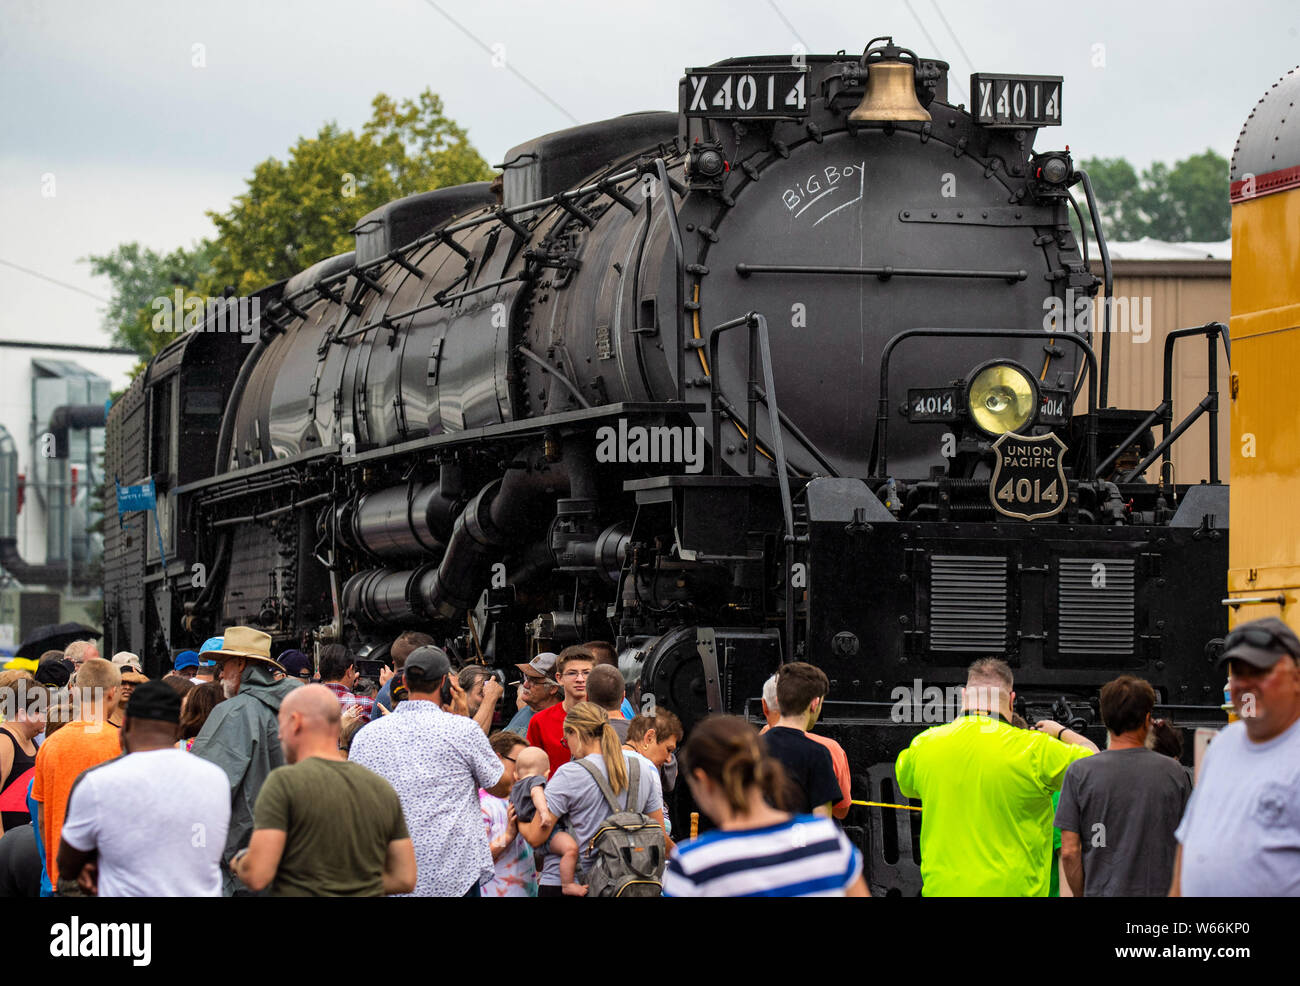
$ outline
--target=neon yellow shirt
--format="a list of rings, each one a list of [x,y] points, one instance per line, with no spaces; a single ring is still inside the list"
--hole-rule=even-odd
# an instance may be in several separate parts
[[[920,847],[924,896],[1048,896],[1050,884],[1053,815],[1051,794],[1061,788],[1068,765],[1092,752],[1089,748],[1065,744],[1041,732],[1020,729],[987,715],[971,714],[920,733],[896,760],[896,773],[902,795],[922,800]]]

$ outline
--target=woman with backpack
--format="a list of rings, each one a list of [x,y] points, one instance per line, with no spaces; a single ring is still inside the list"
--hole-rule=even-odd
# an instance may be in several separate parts
[[[663,896],[870,896],[863,876],[862,855],[830,818],[810,814],[798,815],[781,810],[784,776],[780,763],[765,754],[753,724],[732,716],[712,716],[694,727],[679,762],[696,802],[719,828],[675,847],[663,878]]]
[[[579,702],[567,712],[563,726],[564,738],[573,759],[557,768],[544,787],[547,807],[554,819],[566,818],[580,849],[580,862],[590,896],[657,896],[667,852],[664,840],[661,786],[657,771],[648,767],[646,761],[634,753],[625,753],[604,709],[591,702]],[[539,897],[562,896],[558,855],[548,854],[540,877]],[[555,819],[540,830],[540,841],[529,840],[535,846],[543,843]],[[628,858],[637,860],[633,867],[626,864]]]

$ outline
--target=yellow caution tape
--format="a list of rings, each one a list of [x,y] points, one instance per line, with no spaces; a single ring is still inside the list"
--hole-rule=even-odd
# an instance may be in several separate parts
[[[898,809],[920,811],[921,807],[917,806],[883,803],[868,801],[853,800],[849,803],[856,805],[872,807],[893,808]]]

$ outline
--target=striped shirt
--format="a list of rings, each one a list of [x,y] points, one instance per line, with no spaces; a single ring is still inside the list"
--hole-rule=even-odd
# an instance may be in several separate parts
[[[799,815],[779,824],[755,829],[732,831],[716,830],[678,846],[671,855],[663,878],[663,897],[822,896],[842,896],[862,873],[862,856],[832,820],[815,815]]]

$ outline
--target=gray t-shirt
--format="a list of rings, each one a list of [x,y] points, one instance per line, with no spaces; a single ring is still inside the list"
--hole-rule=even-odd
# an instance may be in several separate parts
[[[1175,835],[1182,846],[1181,891],[1184,896],[1300,896],[1300,720],[1280,735],[1262,744],[1249,741],[1241,721],[1227,725],[1208,747],[1199,780]]]
[[[567,817],[570,829],[581,850],[580,865],[585,867],[590,859],[589,842],[611,811],[594,778],[579,763],[571,761],[560,766],[548,781],[545,790],[549,810],[558,817]],[[661,786],[657,771],[647,768],[647,761],[641,758],[637,797],[628,797],[629,791],[620,792],[616,797],[621,807],[626,804],[628,810],[649,814],[663,807]],[[542,885],[560,886],[559,854],[547,854],[540,881]],[[592,754],[583,759],[594,765],[607,779],[608,774],[601,754]],[[626,762],[639,755],[621,751]]]
[[[1174,833],[1193,788],[1187,774],[1177,761],[1146,748],[1107,750],[1071,763],[1066,773],[1055,818],[1057,828],[1078,834],[1082,845],[1085,897],[1145,897],[1166,896],[1170,887],[1176,846]]]
[[[532,792],[535,787],[545,785],[547,779],[538,775],[531,775],[517,780],[511,789],[509,799],[514,806],[517,819],[523,822],[532,822],[536,816],[537,810],[532,797]]]

